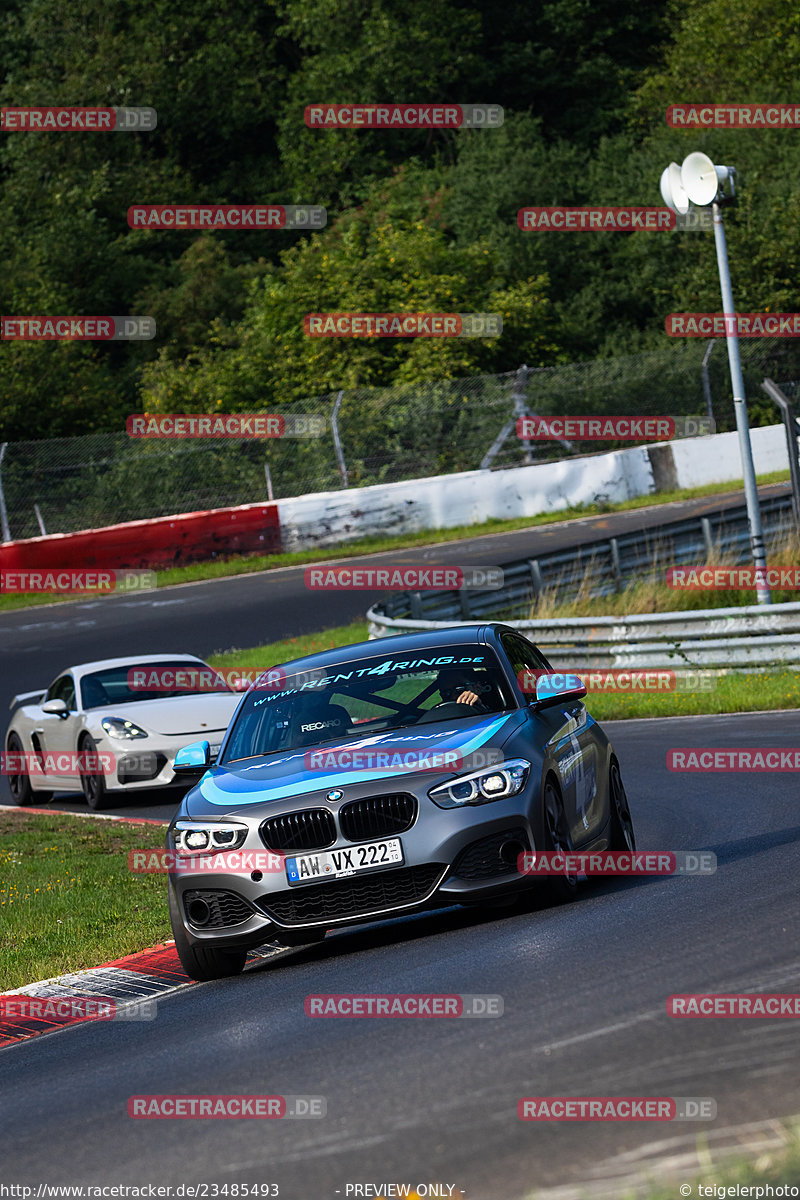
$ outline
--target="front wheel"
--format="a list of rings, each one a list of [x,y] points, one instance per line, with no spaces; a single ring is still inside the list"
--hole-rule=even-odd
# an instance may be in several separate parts
[[[627,796],[622,781],[618,763],[614,758],[611,765],[609,778],[610,826],[610,849],[616,851],[634,851],[636,847],[634,831]]]
[[[88,807],[94,811],[107,807],[113,807],[113,801],[109,796],[106,788],[104,776],[100,773],[98,764],[93,772],[89,769],[92,760],[87,761],[87,769],[80,768],[80,778],[83,795]],[[97,757],[96,747],[93,739],[88,735],[83,735],[80,740],[78,750],[81,755],[90,755],[93,759]]]
[[[548,777],[544,785],[543,798],[543,821],[545,844],[544,850],[568,854],[573,852],[573,847],[560,790],[552,777]],[[576,874],[564,874],[548,876],[546,884],[548,897],[553,904],[569,903],[577,895],[578,883]]]
[[[189,977],[197,981],[208,981],[237,975],[243,970],[246,960],[246,950],[223,949],[211,946],[197,946],[190,943],[186,934],[181,917],[178,904],[171,886],[169,886],[169,914],[177,951],[182,967]]]

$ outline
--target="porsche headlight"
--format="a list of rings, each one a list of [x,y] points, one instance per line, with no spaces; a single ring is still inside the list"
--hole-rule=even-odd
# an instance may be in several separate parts
[[[127,719],[116,717],[106,717],[101,722],[102,729],[112,738],[122,740],[129,740],[149,737],[148,733],[136,724]]]
[[[234,850],[240,848],[246,839],[248,827],[240,824],[216,822],[178,821],[173,831],[176,853],[183,855],[195,855],[220,851]]]
[[[527,760],[518,759],[505,761],[495,766],[463,775],[429,790],[428,795],[439,807],[448,808],[483,804],[518,794],[525,785],[531,765]]]

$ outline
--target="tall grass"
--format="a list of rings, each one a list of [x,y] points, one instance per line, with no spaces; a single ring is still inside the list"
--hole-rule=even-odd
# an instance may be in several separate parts
[[[528,615],[529,619],[542,619],[607,615],[623,617],[636,614],[695,610],[749,605],[757,602],[756,590],[691,590],[668,587],[665,581],[667,566],[676,565],[665,544],[657,543],[647,572],[627,583],[615,595],[597,596],[594,592],[597,582],[595,560],[589,561],[579,582],[570,584],[563,577],[544,589],[531,604]],[[800,535],[794,525],[784,525],[779,532],[768,555],[768,567],[800,567]],[[711,554],[691,566],[742,566],[741,558],[730,552],[726,552],[718,545],[712,545]],[[776,590],[772,594],[773,603],[800,601],[800,591]],[[564,594],[569,590],[573,591],[571,596]]]

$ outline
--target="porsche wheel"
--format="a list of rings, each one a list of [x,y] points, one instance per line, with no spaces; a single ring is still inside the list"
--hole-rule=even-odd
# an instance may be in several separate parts
[[[95,810],[113,806],[113,802],[109,796],[106,788],[104,776],[100,773],[81,769],[80,779],[82,792],[89,808]],[[80,739],[78,750],[80,754],[96,756],[96,747],[94,741],[89,734],[84,734]]]

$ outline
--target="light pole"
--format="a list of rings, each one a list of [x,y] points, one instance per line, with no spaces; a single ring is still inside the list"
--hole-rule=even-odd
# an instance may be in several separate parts
[[[699,151],[688,155],[679,169],[674,162],[661,174],[661,192],[666,204],[676,212],[686,213],[692,203],[702,207],[711,206],[724,315],[729,364],[742,468],[752,556],[755,569],[757,600],[759,604],[771,604],[771,596],[766,574],[767,567],[744,387],[736,328],[735,315],[721,205],[734,197],[734,168],[715,165],[708,156]],[[725,196],[722,186],[728,180],[730,184],[730,196]]]

